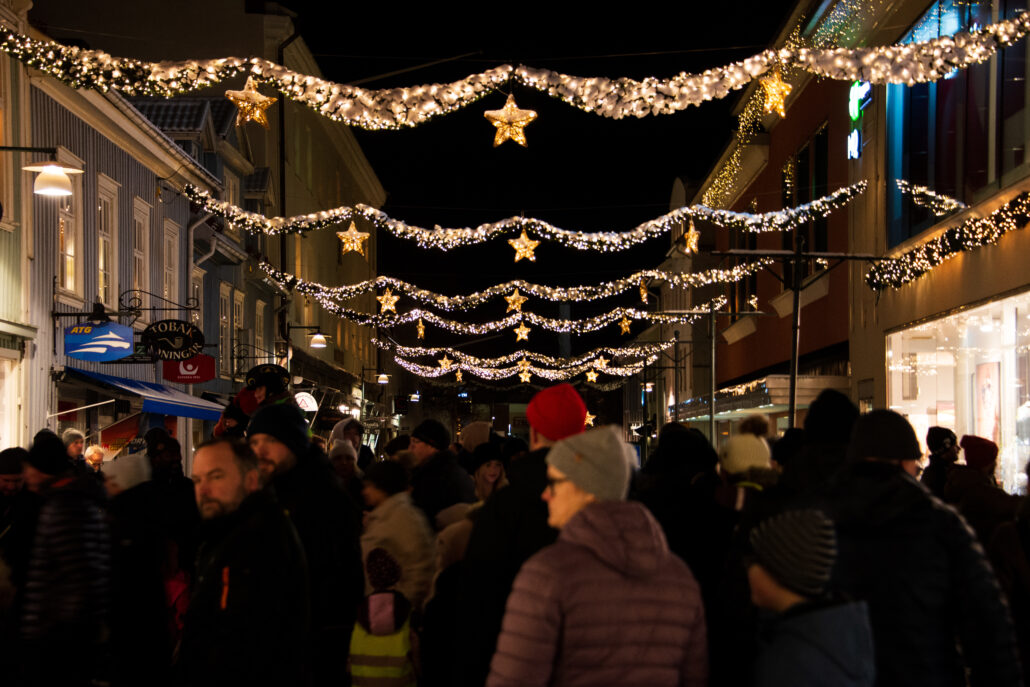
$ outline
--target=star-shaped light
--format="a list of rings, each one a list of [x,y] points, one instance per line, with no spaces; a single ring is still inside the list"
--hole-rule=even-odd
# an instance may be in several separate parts
[[[421,318],[419,318],[417,324],[417,339],[424,339],[425,333],[425,327],[423,322]]]
[[[463,380],[462,372],[459,368],[455,373],[455,381],[458,382],[462,382]]]
[[[622,334],[630,334],[631,320],[624,315],[619,323],[620,328]]]
[[[522,383],[529,383],[531,380],[532,374],[528,371],[519,372],[519,376]]]
[[[647,302],[647,298],[648,292],[645,280],[641,279],[639,286],[640,295],[641,297],[641,301],[646,304]]]
[[[540,241],[530,239],[523,228],[521,235],[518,239],[509,239],[508,243],[516,250],[515,263],[524,258],[531,261],[535,261],[534,249],[539,245]]]
[[[596,416],[588,412],[587,412],[585,416],[585,426],[593,426]]]
[[[357,231],[355,223],[351,222],[349,229],[345,232],[341,231],[336,233],[342,244],[342,251],[345,255],[348,252],[355,251],[364,256],[365,254],[365,242],[369,237],[370,233]]]
[[[599,356],[594,362],[594,367],[597,369],[605,369],[610,361],[602,356]]]
[[[446,353],[445,353],[444,357],[438,361],[440,368],[447,369],[454,365],[454,361],[449,359]]]
[[[517,336],[516,341],[527,341],[529,332],[531,331],[529,327],[526,326],[524,322],[520,322],[520,325],[514,330]]]
[[[789,83],[784,82],[780,70],[776,69],[771,76],[760,79],[760,83],[764,91],[765,97],[764,109],[766,113],[777,112],[781,117],[785,117],[785,97],[790,94],[792,87]]]
[[[257,88],[257,82],[249,76],[243,91],[227,90],[224,95],[238,108],[236,126],[242,126],[249,121],[253,121],[268,129],[269,125],[265,110],[276,102],[276,98],[265,96],[260,93]]]
[[[689,225],[689,230],[684,234],[685,250],[686,254],[697,253],[699,249],[700,232],[695,229],[693,219],[691,219]]]
[[[497,128],[493,144],[495,148],[507,140],[512,140],[524,147],[528,146],[523,128],[537,118],[537,112],[530,110],[521,110],[516,104],[513,95],[509,94],[503,109],[486,111],[483,115]]]
[[[391,290],[388,286],[384,294],[376,297],[381,305],[381,313],[393,312],[396,313],[395,305],[399,299],[399,296],[393,295]]]
[[[521,307],[528,299],[527,297],[520,294],[517,287],[510,296],[506,296],[504,297],[508,304],[507,312],[514,310],[521,313]]]
[[[593,370],[589,370],[586,374],[587,381],[592,382],[597,382],[598,378],[598,373]]]
[[[529,360],[524,359],[517,361],[517,366],[520,371],[527,371],[531,364]]]

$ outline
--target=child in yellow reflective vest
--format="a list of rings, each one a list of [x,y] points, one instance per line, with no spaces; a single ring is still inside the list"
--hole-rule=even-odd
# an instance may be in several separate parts
[[[357,620],[351,637],[349,665],[353,686],[398,687],[415,687],[416,681],[410,621],[411,605],[401,593],[389,590],[399,581],[401,572],[398,564],[385,549],[377,548],[369,552],[366,563],[366,575],[375,591],[367,596],[359,608]]]

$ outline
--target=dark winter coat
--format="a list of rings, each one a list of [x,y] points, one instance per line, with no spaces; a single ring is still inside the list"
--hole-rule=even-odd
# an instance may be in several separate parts
[[[707,679],[707,654],[704,612],[698,586],[686,565],[669,551],[660,527],[643,505],[631,502],[605,502],[588,505],[566,523],[557,542],[528,559],[514,582],[487,686],[519,685],[648,685],[704,685]]]
[[[929,458],[929,463],[922,473],[920,480],[925,487],[935,496],[943,500],[945,488],[950,472],[955,466],[957,458],[953,455],[949,454],[948,456],[932,455]]]
[[[873,687],[875,674],[873,642],[866,604],[862,601],[835,605],[801,604],[776,617],[762,633],[759,653],[756,662],[754,686],[759,687],[820,687],[827,684],[836,687]]]
[[[950,471],[944,491],[944,501],[956,507],[976,533],[981,543],[985,547],[989,544],[994,531],[1001,523],[1013,520],[1022,500],[1020,496],[1010,495],[998,486],[991,476],[978,469],[963,465],[957,465]]]
[[[299,685],[306,667],[304,659],[308,643],[308,604],[307,575],[304,554],[294,528],[270,491],[259,491],[248,495],[235,513],[203,523],[203,539],[198,554],[196,582],[186,618],[180,655],[183,683],[192,687],[236,685]]]
[[[357,607],[364,595],[364,578],[359,540],[360,530],[360,512],[340,483],[327,458],[321,450],[312,446],[306,455],[300,456],[292,469],[273,478],[272,482],[277,499],[290,518],[303,545],[308,566],[311,609],[312,674],[316,684],[326,684],[344,679],[346,662],[339,659],[340,647],[348,647]]]
[[[414,469],[411,480],[413,502],[424,511],[430,523],[435,523],[437,514],[442,510],[457,503],[472,503],[476,501],[474,480],[458,463],[454,454],[449,451],[438,451]]]
[[[989,549],[990,559],[1008,601],[1013,617],[1021,661],[1025,672],[1030,663],[1030,513],[1026,512],[1030,505],[1030,501],[1024,501],[1019,517],[1014,521],[1000,525],[995,531]]]
[[[838,532],[839,553],[835,573],[837,586],[853,598],[867,601],[874,635],[878,685],[966,685],[964,666],[971,670],[972,685],[1019,685],[1021,679],[1012,622],[996,579],[972,531],[954,510],[932,496],[894,462],[860,461],[845,467],[827,493]]]

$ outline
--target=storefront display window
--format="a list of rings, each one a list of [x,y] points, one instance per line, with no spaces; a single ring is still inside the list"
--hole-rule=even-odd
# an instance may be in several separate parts
[[[1027,481],[1024,470],[1030,456],[1030,329],[1030,291],[889,334],[887,338],[888,392],[889,407],[907,416],[922,441],[929,427],[936,425],[952,428],[958,435],[975,434],[992,440],[1000,446],[998,479],[1008,491],[1025,491]]]

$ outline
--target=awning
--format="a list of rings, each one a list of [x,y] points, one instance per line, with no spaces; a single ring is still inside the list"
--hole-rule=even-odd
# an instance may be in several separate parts
[[[220,418],[223,408],[219,405],[165,386],[160,384],[113,376],[66,366],[66,370],[141,397],[143,401],[142,412],[216,421]]]

